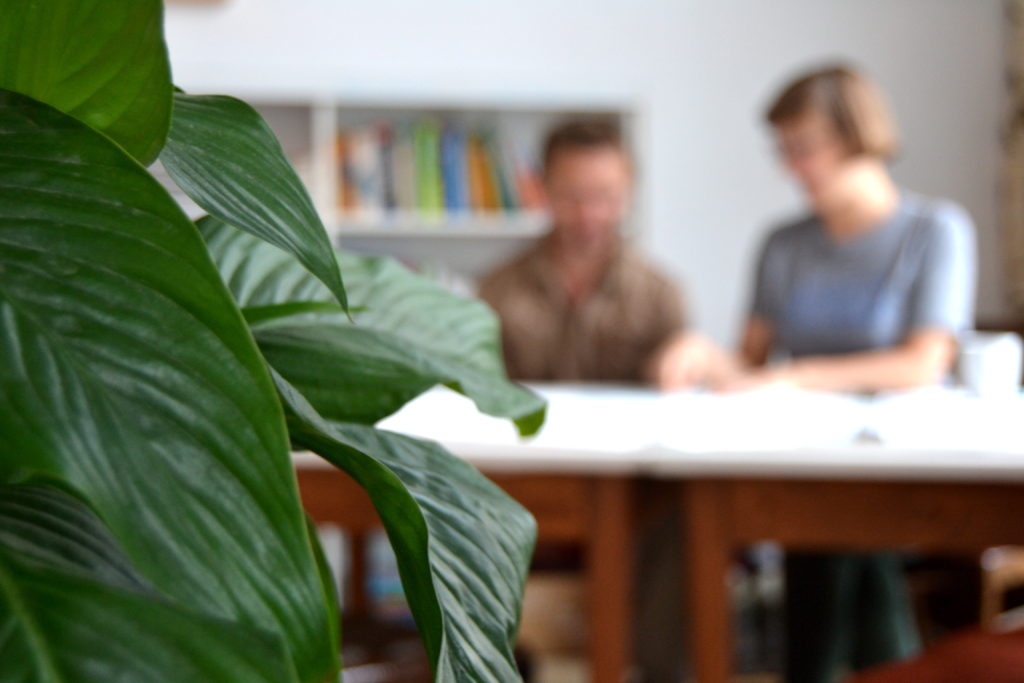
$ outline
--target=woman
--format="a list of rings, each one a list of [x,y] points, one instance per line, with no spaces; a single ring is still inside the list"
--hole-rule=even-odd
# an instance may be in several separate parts
[[[880,94],[862,74],[840,66],[807,74],[786,87],[766,112],[785,168],[802,187],[810,208],[807,216],[772,231],[761,251],[753,300],[738,359],[729,358],[694,337],[682,337],[665,350],[654,370],[662,386],[669,388],[701,381],[732,390],[777,384],[820,390],[862,392],[907,389],[942,381],[955,358],[958,335],[972,324],[975,281],[975,251],[971,218],[956,204],[924,198],[898,189],[885,166],[896,147],[896,134]],[[792,554],[787,557],[787,679],[796,683],[833,681],[847,668],[857,669],[912,654],[919,647],[898,557],[887,555],[852,556]]]

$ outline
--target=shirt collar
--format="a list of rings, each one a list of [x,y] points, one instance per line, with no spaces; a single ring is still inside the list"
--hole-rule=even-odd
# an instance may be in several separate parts
[[[563,286],[559,278],[554,257],[554,238],[550,229],[547,234],[541,238],[533,248],[533,276],[546,295],[564,304],[566,298]],[[621,236],[617,236],[609,262],[591,298],[613,295],[621,289],[623,279],[626,275],[626,249]]]

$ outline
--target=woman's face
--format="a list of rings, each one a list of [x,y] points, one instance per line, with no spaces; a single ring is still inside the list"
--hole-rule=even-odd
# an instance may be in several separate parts
[[[790,122],[783,123],[775,128],[775,138],[779,156],[788,171],[801,185],[812,202],[820,202],[834,183],[841,177],[844,169],[851,160],[851,154],[829,120],[818,112],[810,112]]]

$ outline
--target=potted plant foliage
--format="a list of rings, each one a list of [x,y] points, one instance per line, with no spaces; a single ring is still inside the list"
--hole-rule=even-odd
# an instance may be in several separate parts
[[[293,447],[311,450],[354,477],[368,492],[385,526],[436,681],[501,681],[518,679],[511,652],[535,529],[531,516],[479,473],[435,444],[379,430],[373,424],[436,384],[467,394],[482,411],[514,420],[525,435],[541,426],[544,405],[535,395],[508,382],[502,369],[496,319],[483,305],[448,294],[390,261],[335,253],[303,187],[269,128],[252,108],[235,98],[183,94],[172,86],[159,0],[0,0],[0,681],[327,681],[340,672],[337,599],[315,532],[301,509],[290,453]],[[159,159],[177,184],[209,215],[192,223],[147,168]]]

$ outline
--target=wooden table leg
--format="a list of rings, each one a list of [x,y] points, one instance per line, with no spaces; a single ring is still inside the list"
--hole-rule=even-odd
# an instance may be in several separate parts
[[[613,477],[600,477],[592,480],[592,494],[590,503],[592,531],[589,538],[586,566],[590,632],[589,637],[589,657],[591,669],[591,680],[595,683],[621,683],[628,674],[632,653],[632,566],[633,562],[631,482],[627,478]]]
[[[348,617],[362,617],[369,616],[371,609],[368,587],[368,553],[369,533],[362,530],[350,532],[349,537],[350,556],[349,571],[349,591],[350,603],[344,607]]]
[[[681,483],[681,493],[684,537],[685,593],[684,617],[688,626],[689,652],[696,683],[726,683],[731,675],[733,652],[731,604],[727,582],[727,575],[733,552],[729,520],[724,503],[723,483],[713,481],[692,481]]]

